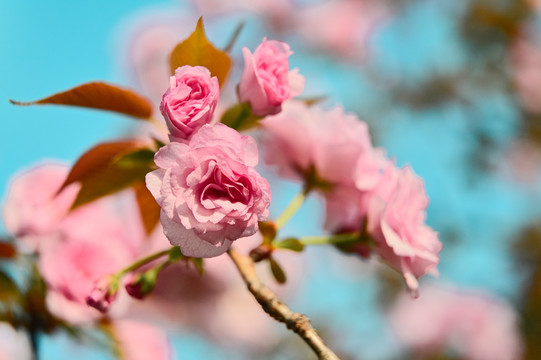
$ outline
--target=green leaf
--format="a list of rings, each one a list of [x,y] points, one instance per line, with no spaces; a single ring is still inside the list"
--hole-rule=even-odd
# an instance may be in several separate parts
[[[257,126],[259,121],[262,118],[253,114],[249,103],[241,103],[233,106],[226,110],[221,119],[222,123],[238,131],[246,130]]]
[[[14,281],[6,274],[4,272],[0,272],[0,321],[5,321],[18,326],[20,316],[23,297]]]
[[[72,209],[130,186],[137,182],[143,181],[146,174],[155,168],[154,163],[147,158],[144,162],[141,156],[134,162],[134,156],[129,157],[130,161],[119,162],[119,159],[123,159],[126,155],[137,153],[141,155],[140,150],[145,149],[145,145],[138,140],[127,140],[118,142],[104,143],[97,145],[81,156],[74,165],[60,190],[73,183],[78,182],[81,184],[81,188],[73,205]]]
[[[298,239],[294,238],[287,238],[273,245],[277,248],[291,250],[297,252],[301,252],[304,250],[304,246]]]
[[[0,302],[4,303],[9,302],[16,301],[20,299],[20,293],[18,288],[14,281],[6,274],[0,271]]]
[[[203,66],[210,70],[212,76],[217,76],[220,86],[224,84],[231,66],[231,60],[227,53],[216,48],[213,44],[209,42],[205,34],[203,24],[202,18],[199,18],[194,32],[186,39],[174,48],[170,56],[170,65],[172,75],[177,68],[185,65],[198,66]]]
[[[287,279],[285,274],[283,270],[279,264],[271,257],[269,260],[271,271],[273,276],[278,283],[283,284],[285,283]]]
[[[81,188],[72,207],[73,210],[78,207],[131,186],[135,183],[144,179],[146,174],[154,169],[146,167],[130,168],[122,168],[110,167],[112,168],[107,168],[88,177],[81,181]]]
[[[154,160],[155,151],[146,147],[141,149],[137,149],[133,151],[126,154],[120,154],[113,162],[114,165],[120,168],[133,168],[138,166],[143,165],[153,164]]]
[[[91,108],[116,112],[140,119],[148,120],[152,114],[152,103],[144,97],[130,90],[102,82],[91,82],[76,87],[50,96],[39,100],[28,102],[22,102],[10,100],[12,104],[24,106],[33,105],[53,104],[73,106]]]

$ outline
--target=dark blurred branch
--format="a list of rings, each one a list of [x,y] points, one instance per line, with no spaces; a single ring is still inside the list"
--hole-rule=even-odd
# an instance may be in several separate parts
[[[294,312],[285,305],[270,289],[260,282],[255,270],[254,263],[251,258],[243,255],[231,248],[228,253],[241,275],[248,289],[262,307],[264,311],[276,320],[285,324],[287,328],[300,336],[313,350],[320,360],[339,360],[338,356],[330,349],[326,346],[315,330],[312,326],[309,319],[306,315]]]

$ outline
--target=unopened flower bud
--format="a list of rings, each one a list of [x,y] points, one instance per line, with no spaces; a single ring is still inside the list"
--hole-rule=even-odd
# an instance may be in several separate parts
[[[151,293],[155,285],[157,276],[162,268],[158,266],[149,270],[142,274],[138,275],[134,275],[131,280],[125,286],[126,290],[131,297],[141,300]]]
[[[115,277],[109,276],[97,281],[94,287],[89,296],[87,296],[86,301],[87,305],[94,308],[103,313],[106,313],[110,307],[112,303],[116,298],[118,291],[119,286],[118,281]]]

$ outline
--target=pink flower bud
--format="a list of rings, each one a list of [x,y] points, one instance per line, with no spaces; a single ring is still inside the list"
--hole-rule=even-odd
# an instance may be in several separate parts
[[[200,66],[183,66],[176,69],[175,75],[170,77],[170,86],[163,96],[160,106],[161,112],[165,119],[172,138],[176,140],[185,140],[190,138],[194,132],[206,124],[211,122],[212,118],[219,96],[219,84],[216,77],[212,77],[208,69]]]
[[[125,288],[129,295],[134,298],[140,300],[144,299],[148,295],[152,292],[156,284],[156,279],[162,267],[157,267],[149,270],[142,274],[138,275],[132,275],[131,280],[126,283]]]
[[[251,106],[253,113],[258,116],[273,115],[281,111],[281,106],[283,102],[301,93],[304,87],[304,77],[298,74],[298,68],[289,72],[289,64],[288,57],[292,54],[288,44],[279,41],[269,40],[265,38],[252,55],[247,48],[243,48],[243,53],[245,62],[245,66],[239,86],[239,94],[241,102],[249,102]]]
[[[86,297],[86,301],[87,305],[94,308],[103,313],[106,313],[109,309],[112,303],[116,298],[118,291],[119,283],[118,285],[118,280],[111,276],[107,276],[97,281],[89,296]]]

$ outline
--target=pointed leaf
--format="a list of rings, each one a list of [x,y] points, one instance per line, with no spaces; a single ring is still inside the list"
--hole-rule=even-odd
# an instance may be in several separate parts
[[[144,181],[136,182],[133,187],[135,191],[136,197],[137,202],[144,226],[147,234],[151,234],[160,220],[160,207],[156,202],[153,196],[147,188]]]
[[[127,140],[123,141],[99,144],[81,156],[71,170],[66,180],[61,189],[72,183],[77,182],[81,183],[81,188],[73,205],[72,209],[102,197],[113,193],[133,185],[136,182],[143,182],[146,174],[155,168],[154,161],[147,156],[133,156],[134,153],[138,153],[142,150],[149,150],[140,140]],[[130,158],[130,161],[122,161],[126,157]]]
[[[130,90],[126,89],[102,82],[90,82],[36,101],[26,102],[22,102],[10,100],[12,104],[25,106],[43,104],[55,104],[91,108],[116,112],[137,118],[144,119],[149,119],[152,114],[152,107],[151,102],[144,97]]]
[[[278,283],[283,284],[285,283],[287,279],[285,274],[283,270],[279,264],[271,257],[269,260],[271,271],[273,276]]]
[[[11,278],[6,274],[4,272],[0,272],[0,302],[5,303],[9,302],[18,301],[20,297],[20,292],[17,286]]]
[[[136,182],[144,180],[146,174],[154,169],[150,167],[145,167],[130,168],[125,168],[111,167],[95,173],[81,181],[81,188],[73,205],[72,208],[73,209],[98,199],[104,196],[112,194],[131,186]]]
[[[274,245],[277,248],[286,249],[291,250],[297,252],[301,252],[304,250],[304,246],[298,239],[294,238],[288,238],[279,242]]]
[[[121,168],[131,168],[136,167],[142,164],[148,164],[153,163],[154,159],[155,151],[151,149],[147,148],[141,148],[125,154],[120,154],[114,161],[114,165]]]
[[[202,18],[200,18],[197,23],[195,31],[185,40],[177,45],[173,50],[170,56],[170,65],[172,75],[177,68],[185,65],[198,66],[203,66],[209,69],[212,75],[217,77],[221,87],[224,83],[231,67],[231,60],[227,53],[218,49],[212,44],[207,39],[204,31]]]
[[[138,140],[132,139],[118,142],[103,143],[99,144],[92,148],[80,157],[72,168],[60,190],[75,182],[81,181],[92,176],[97,172],[101,171],[109,167],[116,160],[121,156],[127,154],[144,147],[143,143]]]

